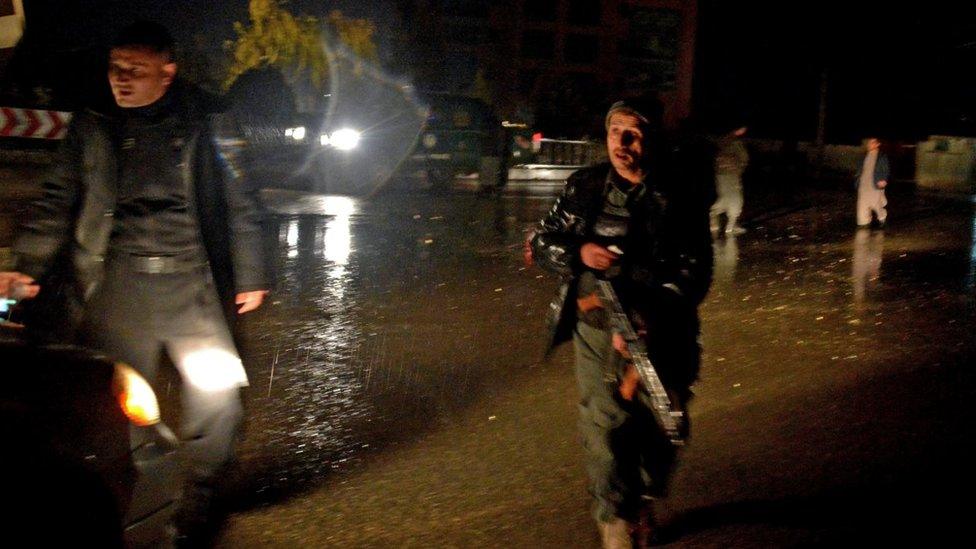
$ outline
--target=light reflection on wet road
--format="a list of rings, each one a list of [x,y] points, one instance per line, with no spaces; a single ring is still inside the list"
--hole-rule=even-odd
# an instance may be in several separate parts
[[[248,506],[312,487],[330,471],[374,449],[435,424],[468,401],[468,391],[483,390],[494,367],[488,363],[494,353],[474,348],[500,330],[495,322],[516,312],[535,329],[541,327],[538,310],[548,297],[548,289],[534,291],[511,279],[520,273],[540,286],[537,272],[528,277],[518,259],[523,230],[549,206],[549,198],[489,199],[470,197],[386,196],[372,201],[271,191],[265,196],[273,212],[278,286],[268,306],[242,321],[242,345],[252,385],[246,391],[249,421],[241,451],[241,477],[233,491],[239,504]],[[540,347],[533,334],[521,344],[498,350],[500,354],[538,360]],[[502,291],[523,295],[528,303],[516,304],[516,311],[478,311],[496,301]]]
[[[359,469],[373,455],[388,455],[432,431],[452,432],[473,401],[489,415],[497,411],[484,403],[504,402],[524,386],[540,391],[539,379],[559,379],[553,404],[560,416],[545,429],[518,435],[562,456],[572,479],[583,478],[572,459],[578,458],[572,417],[573,381],[566,364],[540,365],[544,312],[556,280],[521,263],[522,232],[548,208],[552,198],[388,195],[368,200],[333,200],[276,192],[267,196],[276,213],[279,287],[270,306],[244,320],[244,350],[252,386],[247,390],[248,426],[233,492],[239,512],[265,504],[283,504],[237,522],[228,543],[287,518],[266,540],[350,540],[334,529],[317,539],[305,505],[324,507],[327,501],[310,492],[333,476]],[[700,429],[676,481],[687,491],[677,505],[707,505],[717,497],[770,497],[789,492],[797,478],[817,478],[818,464],[802,461],[766,470],[762,481],[746,484],[720,476],[748,458],[776,465],[778,444],[792,457],[819,446],[827,461],[859,458],[836,482],[858,475],[874,478],[895,456],[916,456],[917,451],[870,429],[875,424],[936,421],[890,413],[884,393],[847,394],[866,378],[878,381],[949,366],[929,384],[943,383],[973,351],[973,288],[976,257],[972,204],[956,201],[913,200],[886,231],[857,231],[843,201],[771,218],[745,235],[715,240],[716,280],[702,308],[705,354],[694,414]],[[347,487],[343,505],[364,510],[331,520],[340,528],[371,520],[374,539],[401,539],[381,526],[381,517],[360,517],[375,494]],[[477,514],[484,504],[462,493],[442,493],[425,485],[425,497]],[[490,523],[470,540],[502,547],[512,525]],[[547,493],[548,501],[579,500],[579,513],[569,513],[589,533],[580,487],[572,485],[567,494]],[[545,483],[547,476],[525,466],[509,472],[526,491]],[[806,438],[793,436],[794,423],[810,419]],[[843,410],[873,407],[874,416],[850,416]],[[309,493],[307,502],[289,506],[287,495]],[[536,411],[503,409],[505,413],[532,416]],[[938,405],[954,409],[957,396]],[[836,422],[850,422],[848,431],[839,431]],[[434,531],[416,539],[437,539]]]

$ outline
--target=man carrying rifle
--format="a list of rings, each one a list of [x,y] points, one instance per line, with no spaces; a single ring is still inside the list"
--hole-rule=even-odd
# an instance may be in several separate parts
[[[595,515],[604,547],[638,547],[649,541],[652,525],[650,499],[664,496],[678,447],[688,432],[685,411],[700,364],[698,306],[710,285],[712,265],[709,207],[714,198],[712,152],[703,141],[672,138],[666,145],[655,130],[660,110],[655,100],[637,98],[613,103],[606,117],[608,163],[579,170],[570,177],[563,192],[539,226],[531,243],[533,259],[543,267],[566,278],[552,307],[550,349],[572,337],[575,349],[577,382],[581,393],[580,420]],[[658,377],[657,391],[629,359],[645,350],[650,372]],[[618,306],[630,321],[630,342],[612,312]],[[678,431],[669,432],[663,421],[670,417]],[[601,281],[608,281],[613,290],[608,297]]]

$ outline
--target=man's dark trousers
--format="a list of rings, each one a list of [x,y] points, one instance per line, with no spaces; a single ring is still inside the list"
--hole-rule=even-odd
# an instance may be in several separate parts
[[[181,375],[181,438],[189,488],[212,486],[218,475],[231,458],[243,415],[239,388],[247,382],[239,377],[243,371],[212,280],[209,266],[204,262],[180,272],[148,273],[132,266],[128,258],[109,255],[104,280],[85,307],[85,315],[82,325],[82,338],[90,345],[132,366],[152,383],[156,378],[162,353],[166,352]]]

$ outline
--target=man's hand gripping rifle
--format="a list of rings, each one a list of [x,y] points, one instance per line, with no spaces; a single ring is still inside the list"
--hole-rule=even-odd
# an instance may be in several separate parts
[[[647,350],[643,340],[635,331],[610,281],[602,278],[598,280],[600,297],[607,313],[611,331],[620,334],[624,340],[632,362],[644,386],[649,393],[651,409],[657,421],[673,445],[679,446],[684,444],[683,434],[684,412],[676,409],[648,356]]]

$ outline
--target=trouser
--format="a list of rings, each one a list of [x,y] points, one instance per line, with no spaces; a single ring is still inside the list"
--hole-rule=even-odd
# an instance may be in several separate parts
[[[109,261],[103,282],[86,305],[81,327],[81,336],[84,343],[134,367],[151,383],[155,381],[162,353],[167,353],[181,377],[181,450],[189,492],[210,491],[218,476],[231,459],[243,416],[240,391],[246,379],[207,266],[198,267],[191,272],[164,274],[145,274]]]
[[[640,390],[633,401],[626,401],[619,395],[618,386],[625,362],[611,346],[610,333],[579,322],[574,335],[577,380],[581,396],[579,423],[584,445],[585,459],[591,493],[594,499],[592,512],[596,520],[606,522],[617,516],[632,522],[637,520],[644,496],[663,496],[676,458],[676,450],[655,422],[649,404]],[[680,397],[679,407],[683,408],[687,397]]]
[[[723,213],[728,217],[726,227],[730,229],[735,227],[743,208],[743,190],[740,176],[735,174],[717,174],[716,179],[717,198],[711,209],[712,228],[718,227],[718,216]]]
[[[884,189],[866,188],[862,186],[858,189],[857,208],[857,225],[862,226],[870,224],[873,212],[879,223],[884,223],[887,216],[886,206],[887,202]]]

